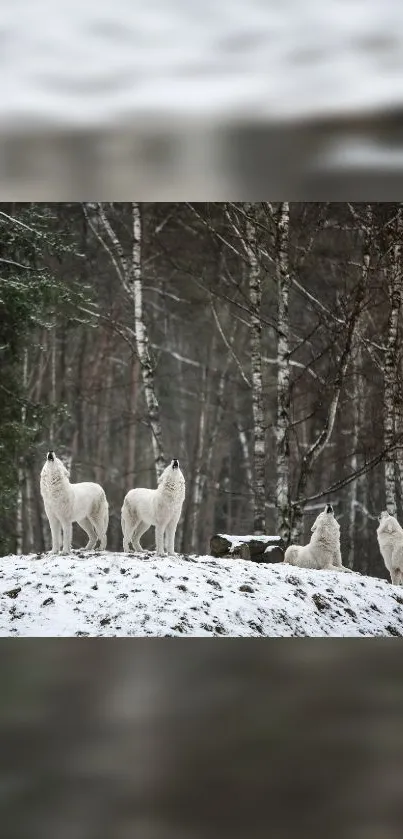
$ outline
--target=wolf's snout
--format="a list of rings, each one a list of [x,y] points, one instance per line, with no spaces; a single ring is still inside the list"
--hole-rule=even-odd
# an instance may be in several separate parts
[[[172,464],[172,468],[174,469],[178,469],[179,467],[179,461],[177,459],[173,459]]]
[[[332,505],[328,504],[326,507],[326,513],[333,513],[333,509]]]
[[[47,460],[50,461],[54,461],[54,453],[53,451],[49,451],[47,455]]]

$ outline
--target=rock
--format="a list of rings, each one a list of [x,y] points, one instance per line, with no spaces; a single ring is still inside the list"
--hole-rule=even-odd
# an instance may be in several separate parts
[[[282,562],[284,558],[284,545],[280,537],[272,536],[263,537],[245,536],[225,536],[221,534],[215,534],[210,541],[210,552],[213,557],[220,558],[239,558],[256,562],[262,562],[273,563]],[[271,549],[266,553],[265,552],[267,548]]]
[[[17,587],[15,588],[14,588],[4,592],[4,594],[13,599],[14,599],[17,597],[21,590],[21,587]]]
[[[266,546],[262,553],[262,542],[256,542],[252,541],[247,543],[242,543],[240,550],[240,555],[243,560],[251,560],[257,562],[263,562],[278,563],[283,562],[284,556],[284,551],[280,545],[274,545],[270,542],[268,546]],[[266,548],[270,546],[270,551],[266,552]]]
[[[43,601],[42,606],[46,606],[54,604],[55,601],[54,601],[53,597],[49,597]]]
[[[315,604],[315,605],[319,611],[324,611],[329,609],[330,607],[329,601],[320,593],[316,593],[312,595],[312,599]]]

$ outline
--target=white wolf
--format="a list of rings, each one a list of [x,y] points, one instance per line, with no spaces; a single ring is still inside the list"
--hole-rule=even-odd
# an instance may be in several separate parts
[[[40,489],[51,530],[52,538],[52,552],[56,553],[63,548],[63,553],[71,552],[72,530],[72,523],[76,521],[87,534],[89,538],[86,548],[93,549],[99,539],[101,551],[106,548],[106,535],[109,517],[108,506],[104,490],[99,484],[90,482],[70,483],[68,471],[60,460],[55,456],[54,452],[49,451],[40,475]]]
[[[403,530],[395,517],[384,511],[379,518],[379,525],[377,531],[377,535],[380,551],[386,567],[390,574],[392,584],[399,585],[403,585]]]
[[[301,567],[322,570],[333,570],[350,572],[350,570],[342,565],[340,546],[340,526],[335,518],[332,506],[328,504],[325,509],[317,517],[311,528],[312,534],[309,544],[305,546],[291,545],[285,551],[284,562]]]
[[[164,546],[169,555],[173,555],[176,530],[185,496],[185,481],[177,459],[173,459],[170,465],[166,467],[159,479],[157,489],[139,488],[130,490],[125,497],[121,512],[121,521],[123,536],[123,550],[128,553],[130,542],[135,551],[143,551],[139,539],[151,526],[155,526],[156,544],[156,555],[164,555]]]

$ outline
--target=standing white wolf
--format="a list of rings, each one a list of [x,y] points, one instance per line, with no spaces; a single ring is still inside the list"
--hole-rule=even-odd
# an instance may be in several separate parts
[[[52,538],[52,552],[55,553],[63,549],[63,553],[71,552],[72,530],[72,523],[76,521],[87,534],[89,539],[85,549],[93,549],[99,539],[101,551],[106,549],[106,536],[109,518],[108,505],[104,490],[99,484],[91,482],[70,483],[68,471],[60,460],[55,456],[54,452],[49,451],[40,475],[40,489],[51,530]]]
[[[131,543],[135,551],[143,551],[139,539],[151,526],[155,526],[156,542],[156,555],[164,555],[164,546],[169,556],[175,553],[174,546],[176,530],[179,520],[185,495],[185,481],[177,459],[173,459],[170,465],[166,467],[159,479],[157,489],[139,488],[130,490],[125,497],[121,512],[121,522],[123,534],[123,550],[128,553]]]
[[[340,526],[335,518],[332,506],[328,504],[325,509],[317,517],[311,528],[312,535],[309,544],[305,546],[291,545],[285,551],[284,562],[301,567],[322,570],[333,570],[350,572],[350,570],[342,565],[340,546]]]
[[[392,585],[403,585],[403,530],[395,517],[384,511],[379,518],[379,525],[377,531],[377,535],[380,551],[386,567],[390,574]]]

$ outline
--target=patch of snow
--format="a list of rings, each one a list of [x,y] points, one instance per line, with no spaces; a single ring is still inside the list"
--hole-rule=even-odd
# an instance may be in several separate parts
[[[330,636],[335,637],[403,635],[403,590],[383,580],[361,576],[296,568],[283,563],[275,564],[197,556],[157,557],[154,553],[134,554],[77,551],[68,556],[36,555],[4,557],[0,563],[0,636],[53,636],[227,636],[238,637],[261,636]]]

